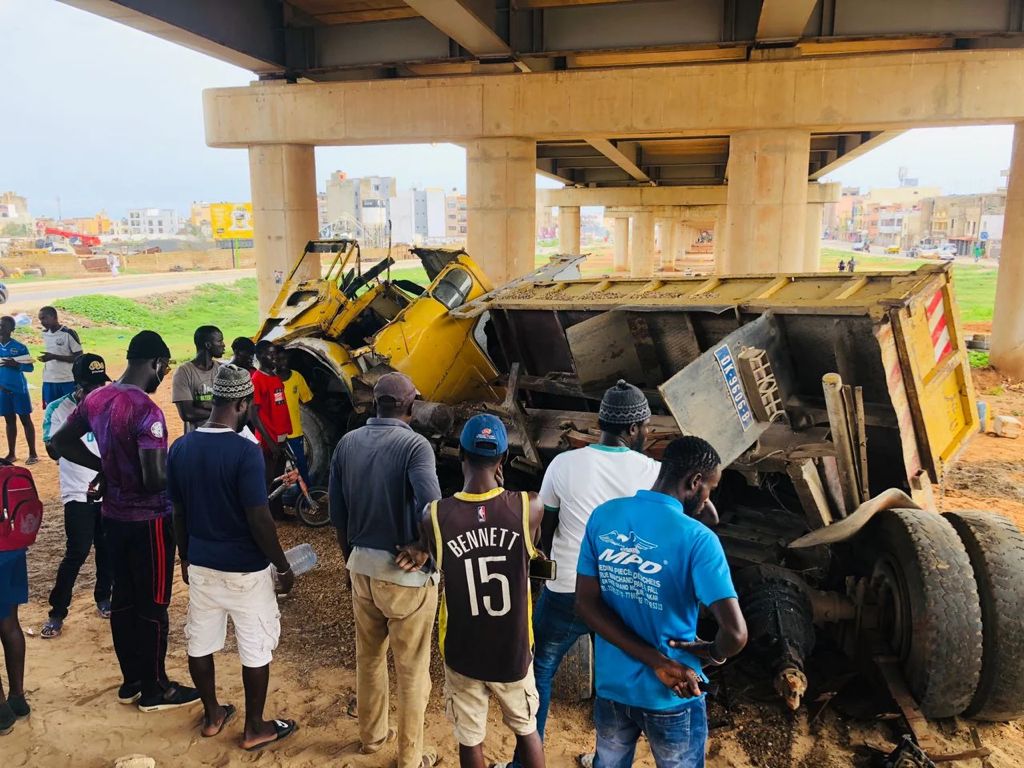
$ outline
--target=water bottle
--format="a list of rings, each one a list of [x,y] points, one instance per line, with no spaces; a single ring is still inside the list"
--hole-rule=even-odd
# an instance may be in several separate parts
[[[302,543],[285,551],[285,555],[294,576],[299,576],[311,570],[317,564],[317,556],[310,543]]]

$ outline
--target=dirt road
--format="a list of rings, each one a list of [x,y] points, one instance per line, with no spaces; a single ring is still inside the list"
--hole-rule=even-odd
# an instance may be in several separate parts
[[[29,310],[62,298],[99,293],[127,297],[136,297],[191,289],[203,284],[232,282],[241,278],[255,276],[255,269],[249,269],[119,275],[121,276],[87,277],[78,279],[16,283],[9,284],[9,298],[2,310],[7,313]]]

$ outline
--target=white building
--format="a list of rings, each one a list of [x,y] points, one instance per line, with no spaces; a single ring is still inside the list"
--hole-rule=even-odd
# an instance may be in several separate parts
[[[443,190],[437,188],[419,189],[402,190],[390,199],[392,242],[420,245],[427,244],[442,244],[447,240],[446,225],[445,194]]]
[[[129,210],[127,219],[128,223],[128,234],[132,235],[157,236],[172,236],[177,234],[181,228],[181,224],[178,214],[172,209],[145,208]]]

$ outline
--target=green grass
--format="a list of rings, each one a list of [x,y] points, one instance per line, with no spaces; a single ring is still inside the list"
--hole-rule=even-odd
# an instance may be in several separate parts
[[[995,296],[997,270],[990,267],[972,264],[954,263],[953,272],[955,283],[955,294],[963,323],[978,323],[991,322]],[[937,264],[937,260],[924,260],[893,256],[863,255],[859,253],[855,255],[859,270],[910,270],[925,264]],[[824,270],[837,270],[839,259],[849,259],[850,252],[824,248],[822,252],[822,266]]]
[[[137,300],[100,294],[68,298],[53,302],[69,325],[77,330],[86,350],[104,356],[113,372],[121,371],[129,339],[138,331],[147,329],[159,332],[171,350],[173,359],[179,362],[189,359],[194,355],[193,334],[197,326],[207,324],[215,325],[221,329],[228,345],[237,336],[256,333],[259,320],[257,305],[257,286],[255,278],[243,278],[233,283],[206,285],[181,294],[161,294],[149,299]],[[15,336],[29,347],[32,354],[37,357],[43,350],[41,332],[34,322],[32,326],[17,329]],[[36,388],[41,386],[42,364],[38,362],[27,378]]]

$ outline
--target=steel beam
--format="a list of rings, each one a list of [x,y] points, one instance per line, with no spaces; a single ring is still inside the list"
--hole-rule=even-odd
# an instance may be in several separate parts
[[[460,46],[479,58],[498,57],[507,57],[511,55],[510,46],[494,31],[495,4],[491,2],[479,2],[473,3],[466,0],[406,0],[408,5]]]

